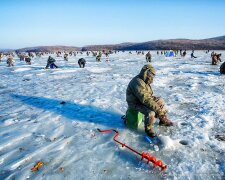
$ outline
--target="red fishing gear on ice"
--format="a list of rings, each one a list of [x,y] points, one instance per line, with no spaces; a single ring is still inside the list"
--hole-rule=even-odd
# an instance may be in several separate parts
[[[147,152],[143,152],[141,153],[128,146],[124,143],[121,142],[116,139],[119,134],[119,132],[118,131],[113,129],[104,130],[96,129],[100,132],[105,133],[114,131],[116,134],[113,139],[115,141],[121,145],[123,146],[121,147],[125,147],[127,148],[136,154],[139,154],[137,155],[141,156],[141,160],[147,160],[147,164],[149,164],[149,162],[152,162],[153,163],[153,167],[157,167],[157,166],[161,168],[161,170],[165,170],[167,167],[163,162],[162,160],[157,160],[156,157],[151,155]]]

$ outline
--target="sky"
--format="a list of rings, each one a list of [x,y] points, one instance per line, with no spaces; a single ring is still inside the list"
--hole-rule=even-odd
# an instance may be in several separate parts
[[[79,46],[102,44],[113,44],[127,42],[142,42],[161,39],[174,39],[178,38],[201,39],[215,37],[225,35],[225,1],[223,0],[165,0],[0,0],[0,49],[9,48],[19,48],[35,46],[54,45]]]

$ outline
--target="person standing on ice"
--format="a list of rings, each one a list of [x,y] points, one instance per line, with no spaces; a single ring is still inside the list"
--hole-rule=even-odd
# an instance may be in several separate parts
[[[8,67],[14,66],[14,60],[12,54],[9,54],[7,61]]]
[[[145,128],[145,131],[149,137],[155,137],[156,135],[153,128],[155,122],[155,118],[159,118],[160,122],[159,121],[159,125],[169,126],[173,126],[173,123],[167,117],[167,109],[165,108],[165,104],[164,100],[160,97],[157,97],[153,96],[153,91],[151,87],[151,84],[156,74],[156,72],[153,66],[149,64],[148,65],[144,65],[139,74],[132,79],[128,85],[126,92],[126,100],[128,105],[128,109],[140,112],[145,116],[144,124]],[[126,119],[125,122],[126,124]]]
[[[147,62],[151,62],[151,55],[150,50],[146,55],[146,60]]]
[[[80,58],[78,61],[79,66],[80,68],[84,68],[86,63],[86,60],[84,58]]]
[[[1,59],[3,58],[3,53],[0,53],[0,61],[1,63]]]
[[[194,51],[192,51],[191,56],[191,58],[196,58],[198,57],[194,56]]]
[[[64,55],[64,60],[67,61],[68,61],[68,54],[66,52]]]
[[[96,57],[96,61],[98,62],[102,61],[101,60],[102,53],[100,51],[99,53]]]

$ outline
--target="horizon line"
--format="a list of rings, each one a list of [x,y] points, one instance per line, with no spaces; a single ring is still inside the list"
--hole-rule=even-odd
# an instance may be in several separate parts
[[[70,45],[41,45],[27,46],[19,48],[0,48],[0,50],[16,50],[28,48],[45,47],[52,47],[56,46],[56,47],[60,46],[69,47],[80,48],[92,46],[105,46],[116,45],[130,43],[142,43],[154,41],[176,40],[192,40],[196,41],[201,40],[205,40],[210,39],[217,38],[225,36],[225,35],[221,35],[219,36],[206,38],[198,39],[182,38],[165,39],[161,39],[151,40],[139,42],[126,42],[116,43],[112,44],[114,43],[104,44],[92,44],[80,46]]]

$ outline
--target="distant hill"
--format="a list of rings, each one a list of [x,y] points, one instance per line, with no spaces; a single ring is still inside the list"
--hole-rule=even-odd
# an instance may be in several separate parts
[[[168,50],[172,49],[174,50],[178,49],[197,50],[225,50],[225,36],[220,36],[220,37],[198,40],[182,39],[178,39],[158,40],[139,43],[123,43],[119,44],[103,45],[93,45],[81,47],[65,46],[45,46],[31,47],[19,49],[15,50],[18,52],[43,52],[70,51],[81,51],[79,50],[86,51],[108,50]]]
[[[225,36],[219,36],[220,37],[210,38],[208,40],[218,40],[218,41],[225,41]],[[207,39],[206,39],[207,40]]]
[[[68,46],[39,46],[37,47],[30,47],[18,49],[15,51],[20,52],[49,52],[64,51],[68,51],[66,52],[73,51],[79,51],[82,49],[78,47]]]
[[[92,46],[88,46],[81,48],[84,50],[92,50],[105,49],[124,50],[159,50],[182,49],[193,50],[191,49],[200,50],[225,50],[225,36],[219,36],[221,37],[217,37],[208,39],[199,40],[181,39],[180,39],[158,40],[139,43],[128,43],[112,45],[104,45],[98,46],[100,45]]]
[[[91,51],[102,50],[106,49],[111,50],[123,50],[124,48],[137,44],[135,43],[120,43],[122,44],[106,45],[93,45],[82,47],[82,51],[88,51],[86,50]]]
[[[0,52],[4,52],[15,51],[13,49],[0,49]]]

